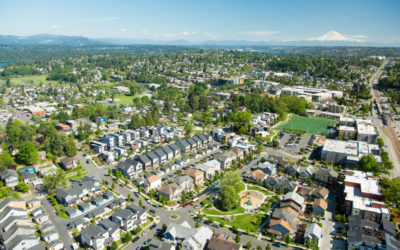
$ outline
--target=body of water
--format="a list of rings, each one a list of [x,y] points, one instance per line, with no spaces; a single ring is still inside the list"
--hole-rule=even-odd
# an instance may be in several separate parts
[[[9,62],[0,62],[0,66],[3,66],[9,64]]]

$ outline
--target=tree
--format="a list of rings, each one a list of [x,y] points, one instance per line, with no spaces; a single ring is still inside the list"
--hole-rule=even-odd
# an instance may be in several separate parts
[[[131,201],[131,194],[129,192],[127,199],[129,201]]]
[[[240,198],[233,186],[225,186],[222,188],[221,195],[221,203],[222,207],[226,210],[229,210],[238,207],[240,204]]]
[[[236,236],[236,243],[240,243],[241,240],[239,232]]]
[[[198,228],[202,225],[200,225],[200,221],[198,219],[195,225],[196,228]]]
[[[381,165],[375,158],[372,154],[368,154],[361,157],[359,164],[359,169],[365,172],[379,173],[383,170]]]
[[[271,247],[269,243],[268,243],[266,247],[266,250],[271,250]]]
[[[167,225],[164,223],[162,226],[162,230],[165,232],[167,229]]]
[[[250,241],[246,244],[246,248],[249,249],[252,247],[252,242]]]
[[[275,140],[273,140],[273,144],[272,142],[273,147],[279,147],[279,141]]]
[[[234,114],[233,120],[234,122],[234,128],[241,134],[242,134],[249,131],[251,127],[252,116],[250,111],[248,110],[240,112]]]
[[[129,242],[133,239],[133,235],[129,232],[127,233],[126,233],[124,238],[124,242]]]
[[[66,187],[66,184],[65,171],[61,170],[62,169],[57,169],[56,173],[55,173],[48,175],[43,178],[42,178],[44,185],[44,186],[47,190],[49,194],[55,194],[55,191],[57,187]]]
[[[68,137],[68,138],[65,144],[65,153],[68,157],[72,157],[76,155],[77,151],[75,143],[73,138],[72,137]]]
[[[17,186],[18,190],[21,192],[25,193],[29,191],[30,187],[28,184],[22,181],[20,181]]]
[[[32,165],[36,164],[39,160],[39,156],[38,151],[34,144],[33,143],[29,141],[24,141],[19,147],[19,151],[17,157],[18,160],[23,163],[27,165]]]
[[[143,205],[143,201],[141,200],[139,200],[139,206],[142,207]]]
[[[118,244],[114,241],[109,248],[111,250],[117,250],[118,248]]]
[[[92,133],[92,129],[90,125],[88,124],[82,124],[82,123],[78,126],[77,133],[78,131],[77,138],[80,140],[84,140],[88,138],[91,134]]]
[[[184,126],[185,132],[185,136],[188,137],[190,136],[193,131],[193,124],[190,122],[186,122]]]
[[[291,239],[289,235],[285,235],[284,239],[287,245],[289,245],[289,244],[291,241]]]
[[[116,187],[114,182],[112,182],[112,189],[116,189],[114,188]]]
[[[10,165],[14,164],[14,160],[10,153],[8,151],[4,151],[4,152],[0,154],[0,170],[4,170],[8,168]]]
[[[237,193],[243,189],[244,185],[242,180],[239,174],[235,172],[229,172],[225,174],[221,181],[221,189],[222,189],[226,186],[230,186],[234,188],[234,189]]]
[[[307,248],[311,248],[311,243],[310,238],[307,238],[306,243],[307,244],[305,244]]]

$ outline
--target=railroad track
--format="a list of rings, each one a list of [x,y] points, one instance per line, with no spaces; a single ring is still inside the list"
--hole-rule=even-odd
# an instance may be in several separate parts
[[[394,128],[392,126],[388,125],[387,125],[385,126],[384,126],[388,132],[388,136],[389,138],[392,142],[393,147],[398,160],[400,163],[400,142]]]

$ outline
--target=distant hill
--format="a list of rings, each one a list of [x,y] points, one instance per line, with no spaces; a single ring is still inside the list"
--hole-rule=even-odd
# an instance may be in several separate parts
[[[1,35],[0,36],[0,44],[5,45],[54,45],[75,46],[79,46],[98,45],[105,44],[102,42],[94,40],[81,36],[66,36],[62,35],[40,34],[37,35],[25,36]]]

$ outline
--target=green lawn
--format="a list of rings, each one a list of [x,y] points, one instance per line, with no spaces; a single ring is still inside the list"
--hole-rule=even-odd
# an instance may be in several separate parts
[[[215,221],[220,223],[222,222],[226,224],[226,225],[235,226],[239,229],[241,229],[247,231],[249,230],[250,232],[257,233],[259,232],[259,228],[263,221],[267,218],[266,214],[246,214],[242,215],[234,216],[234,217],[233,221],[229,221],[222,219],[224,218],[216,217],[207,217],[208,219],[210,218]]]
[[[202,211],[206,214],[213,215],[230,215],[235,214],[242,213],[246,210],[241,206],[233,210],[225,212],[219,210],[215,208],[209,209],[205,209]]]
[[[296,116],[293,116],[290,120],[278,126],[277,129],[282,130],[299,130],[307,132],[305,133],[326,135],[329,131],[328,127],[333,127],[335,123],[333,120],[321,118],[312,118]]]
[[[121,95],[119,96],[115,96],[116,104],[122,105],[126,105],[128,104],[132,105],[133,103],[133,98],[136,96],[131,96]]]
[[[265,195],[274,195],[274,193],[270,192],[265,189],[255,186],[247,185],[247,190],[255,190],[260,192],[264,194]]]
[[[36,75],[34,76],[29,76],[13,77],[10,79],[12,84],[22,85],[28,85],[33,86],[33,85],[52,84],[57,84],[57,81],[50,81],[46,80],[46,77],[48,76],[42,75]],[[0,85],[5,84],[5,80],[0,80]]]

